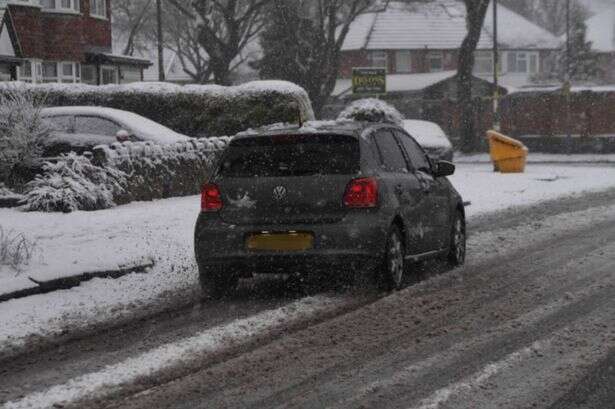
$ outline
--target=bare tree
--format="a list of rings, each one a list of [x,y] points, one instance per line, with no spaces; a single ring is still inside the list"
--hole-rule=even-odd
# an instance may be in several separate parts
[[[461,108],[461,126],[462,150],[468,152],[477,150],[478,146],[478,136],[476,133],[474,121],[474,113],[472,95],[472,76],[475,60],[474,56],[482,31],[483,26],[490,0],[464,0],[467,12],[466,20],[467,28],[467,34],[463,41],[459,51],[458,74],[458,102]]]
[[[112,2],[113,22],[113,27],[116,41],[123,43],[122,54],[127,55],[134,55],[136,51],[144,51],[148,49],[152,27],[149,27],[153,22],[155,10],[152,6],[153,0],[115,0]]]
[[[183,34],[181,44],[176,41],[177,51],[185,70],[189,69],[186,62],[193,64],[196,60],[200,65],[200,82],[206,81],[205,75],[209,70],[215,83],[226,85],[230,84],[232,71],[243,62],[245,49],[256,37],[264,26],[263,12],[265,5],[271,0],[195,0],[189,3],[179,0],[167,0],[171,7],[183,15],[184,23],[176,27],[177,31],[183,29],[188,25],[191,29]],[[208,68],[202,69],[206,61]],[[197,46],[203,50],[198,52]]]
[[[277,78],[293,81],[304,87],[310,96],[316,115],[319,115],[334,89],[340,67],[341,49],[353,21],[373,4],[373,0],[275,0],[270,11],[270,24],[261,41],[263,47],[264,57],[260,65],[261,75],[267,78]]]

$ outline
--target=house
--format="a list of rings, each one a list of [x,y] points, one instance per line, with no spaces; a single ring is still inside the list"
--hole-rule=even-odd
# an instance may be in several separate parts
[[[17,80],[33,83],[82,83],[95,85],[127,83],[143,80],[143,70],[152,64],[146,60],[113,54],[112,49],[111,24],[111,0],[0,0],[0,80]]]
[[[372,67],[385,68],[390,78],[396,85],[397,91],[404,91],[403,76],[407,77],[407,88],[411,91],[416,85],[412,82],[420,79],[420,74],[444,72],[457,70],[458,51],[467,31],[465,6],[462,2],[453,0],[438,0],[431,2],[404,3],[393,1],[362,15],[352,24],[342,49],[342,58],[339,76],[341,81],[350,78],[354,67]],[[498,44],[500,51],[500,83],[510,90],[531,84],[532,78],[549,69],[554,52],[561,44],[556,36],[503,6],[498,6]],[[476,53],[475,76],[490,80],[493,72],[493,25],[491,5],[487,15]]]

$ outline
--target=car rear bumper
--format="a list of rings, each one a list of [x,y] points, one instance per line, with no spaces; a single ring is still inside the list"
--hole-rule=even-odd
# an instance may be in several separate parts
[[[201,214],[197,222],[195,232],[195,249],[197,261],[200,268],[229,269],[237,273],[276,273],[309,271],[334,266],[349,266],[353,264],[357,267],[378,259],[384,252],[386,235],[389,226],[388,222],[381,220],[379,213],[366,211],[361,214],[348,215],[340,222],[328,224],[308,225],[247,225],[239,226],[223,223],[217,215]],[[314,235],[313,247],[307,250],[297,251],[255,251],[247,249],[246,243],[248,235],[265,231],[272,232],[286,232],[290,231],[309,232]]]

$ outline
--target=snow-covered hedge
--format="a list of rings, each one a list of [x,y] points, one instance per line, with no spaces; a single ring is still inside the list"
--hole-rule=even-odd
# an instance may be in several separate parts
[[[339,120],[346,119],[371,122],[387,122],[396,124],[402,127],[403,123],[403,116],[396,108],[382,100],[371,98],[367,98],[354,101],[341,112],[338,117]]]
[[[280,81],[256,81],[237,86],[227,87],[212,85],[192,85],[182,86],[166,83],[138,83],[119,85],[93,86],[81,84],[43,84],[39,85],[21,84],[19,90],[32,94],[37,97],[44,97],[48,106],[104,106],[134,112],[168,127],[178,132],[191,136],[231,135],[244,130],[278,122],[297,122],[300,114],[303,121],[315,119],[308,95],[304,89],[292,83]],[[9,87],[5,85],[0,85],[0,94],[7,91]]]
[[[112,167],[104,167],[94,166],[87,157],[71,153],[62,157],[56,163],[46,162],[43,166],[43,173],[27,184],[22,202],[22,210],[27,211],[64,212],[70,212],[78,210],[96,210],[108,208],[115,206],[115,198],[123,195],[127,184],[126,174]]]
[[[114,198],[117,204],[135,201],[144,201],[162,198],[198,194],[202,185],[208,177],[216,159],[230,141],[227,137],[197,139],[171,145],[155,145],[148,142],[131,143],[133,142],[118,143],[108,146],[100,146],[95,148],[93,162],[100,167],[115,168],[126,174],[126,187],[123,193]]]

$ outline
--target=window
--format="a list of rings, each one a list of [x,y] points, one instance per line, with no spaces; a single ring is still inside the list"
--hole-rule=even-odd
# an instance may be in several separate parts
[[[22,64],[18,69],[18,78],[20,81],[29,82],[34,82],[33,71],[33,63],[27,60],[22,63]]]
[[[431,72],[438,72],[443,71],[443,53],[438,51],[433,51],[428,53],[427,58],[427,65],[430,73]]]
[[[44,9],[48,10],[52,10],[68,12],[80,12],[80,0],[40,0],[40,4]]]
[[[103,18],[107,18],[106,1],[107,0],[91,0],[90,3],[90,15]]]
[[[43,82],[58,82],[59,79],[58,74],[58,64],[55,62],[44,62],[42,65],[42,72]]]
[[[408,171],[407,164],[399,145],[390,130],[379,130],[374,137],[379,154],[382,168],[387,172],[396,173],[407,173]]]
[[[429,162],[424,151],[420,147],[417,142],[407,135],[401,132],[395,131],[402,144],[410,160],[411,165],[415,170],[427,172],[431,172],[431,167]]]
[[[477,51],[475,54],[475,67],[474,69],[476,73],[493,73],[493,51]]]
[[[54,82],[71,83],[80,82],[79,63],[69,62],[43,62],[42,67],[42,74],[43,82]]]
[[[100,117],[92,116],[75,116],[75,132],[80,133],[97,135],[108,136],[115,138],[117,132],[123,128],[114,122]]]
[[[85,65],[81,66],[81,79],[83,83],[92,85],[96,85],[97,83],[97,74],[96,67],[92,65]]]
[[[117,69],[114,67],[103,67],[102,69],[101,67],[102,79],[102,83],[103,85],[110,84],[116,84],[118,83],[117,76]]]
[[[348,136],[320,134],[321,135],[276,135],[269,137],[248,138],[233,142],[227,150],[221,165],[220,174],[226,177],[250,177],[255,176],[278,177],[316,175],[323,174],[350,175],[358,174],[360,167],[360,152],[359,143],[355,138]]]
[[[395,56],[396,72],[399,73],[408,73],[412,72],[412,68],[411,53],[409,50],[404,50],[400,51],[397,51]]]
[[[539,58],[538,53],[534,52],[533,53],[527,52],[507,52],[507,64],[508,72],[515,73],[537,73],[539,70]]]
[[[387,68],[387,55],[386,51],[369,51],[368,54],[368,60],[371,68]]]
[[[49,122],[52,126],[53,130],[61,132],[73,132],[73,116],[63,115],[61,116],[45,117],[45,120]]]

